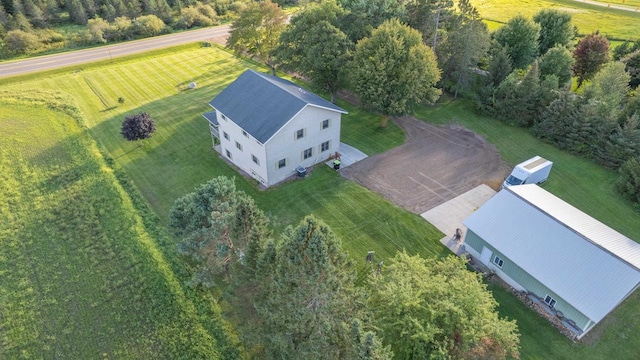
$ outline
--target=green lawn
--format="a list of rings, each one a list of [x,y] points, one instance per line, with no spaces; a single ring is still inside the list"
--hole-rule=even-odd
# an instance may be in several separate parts
[[[447,253],[437,240],[443,235],[419,217],[403,210],[352,182],[343,179],[327,166],[318,166],[306,179],[293,181],[265,191],[258,190],[254,182],[240,176],[212,151],[207,124],[200,114],[209,110],[208,101],[248,67],[260,69],[218,49],[184,46],[132,57],[112,63],[108,62],[7,80],[3,88],[28,93],[37,89],[48,89],[73,97],[83,113],[89,131],[112,167],[134,183],[133,193],[139,191],[163,224],[167,223],[167,214],[174,200],[215,176],[224,175],[234,177],[238,187],[250,194],[272,219],[276,232],[312,213],[329,224],[340,237],[349,253],[362,264],[367,251],[376,250],[376,260],[386,259],[401,248],[427,256],[440,256]],[[566,154],[538,141],[525,130],[506,126],[498,121],[476,115],[470,101],[444,102],[435,107],[420,109],[417,115],[434,123],[459,123],[482,135],[497,146],[506,162],[514,164],[535,154],[547,157],[555,162],[550,179],[543,187],[632,238],[640,239],[640,215],[616,195],[611,186],[617,175],[583,159]],[[504,315],[518,320],[522,330],[522,358],[603,358],[611,352],[621,359],[638,357],[634,352],[640,342],[640,332],[628,330],[637,328],[639,323],[632,314],[640,312],[636,294],[615,312],[610,325],[595,328],[602,340],[591,345],[573,344],[503,291],[494,289]],[[378,127],[379,117],[367,114],[347,104],[339,103],[351,113],[343,118],[343,140],[371,154],[378,153],[402,143],[404,136],[399,128],[390,126],[383,130]],[[141,144],[125,142],[118,133],[124,115],[148,110],[156,121],[158,133]],[[157,241],[158,255],[172,260],[166,265],[183,280],[184,272],[175,256],[174,239]],[[198,87],[187,91],[187,84],[196,80]],[[202,305],[193,314],[202,321]],[[126,99],[122,106],[116,100],[120,96]],[[211,325],[202,325],[211,332]]]
[[[607,8],[595,5],[591,5],[572,0],[471,0],[472,4],[477,7],[480,14],[484,19],[493,21],[490,25],[490,29],[495,29],[496,22],[505,23],[514,16],[521,14],[531,18],[537,12],[545,8],[553,8],[571,13],[573,25],[577,26],[580,34],[585,35],[599,30],[601,34],[604,34],[613,39],[624,40],[633,40],[640,39],[640,12],[632,12]]]
[[[158,239],[146,229],[143,220],[101,156],[94,141],[78,123],[78,118],[68,110],[73,99],[32,89],[26,96],[0,91],[0,251],[0,359],[32,358],[69,358],[82,359],[113,358],[217,358],[222,356],[219,349],[227,345],[217,342],[226,339],[216,305],[210,302],[207,316],[200,316],[198,306],[190,298],[158,246]]]
[[[497,146],[503,159],[513,165],[536,155],[540,155],[554,162],[549,179],[542,187],[606,224],[635,240],[640,242],[640,213],[634,210],[631,204],[614,192],[613,183],[617,178],[617,173],[605,169],[587,160],[568,154],[538,140],[526,129],[510,127],[499,121],[476,114],[471,101],[463,100],[452,102],[445,99],[439,106],[418,109],[417,116],[431,123],[442,124],[457,123],[481,135]],[[636,314],[640,313],[640,293],[637,292],[593,330],[582,343],[574,344],[502,288],[492,285],[491,289],[500,304],[501,315],[516,319],[521,333],[521,354],[523,359],[636,359],[640,357],[640,319]]]

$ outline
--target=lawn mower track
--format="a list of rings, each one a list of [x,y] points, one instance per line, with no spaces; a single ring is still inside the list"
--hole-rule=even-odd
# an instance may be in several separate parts
[[[494,146],[486,142],[482,137],[463,127],[455,124],[439,126],[432,125],[410,116],[394,118],[395,123],[403,129],[406,135],[406,143],[384,153],[371,156],[340,171],[343,176],[357,182],[409,211],[420,214],[484,183],[497,190],[498,186],[507,175],[510,169],[502,159]]]

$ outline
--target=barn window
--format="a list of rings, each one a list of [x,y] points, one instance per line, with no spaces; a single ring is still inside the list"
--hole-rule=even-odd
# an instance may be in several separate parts
[[[321,124],[321,129],[323,129],[323,130],[328,128],[329,126],[329,119],[325,119],[327,120],[323,120]]]
[[[225,149],[226,155],[229,159],[232,159],[232,156],[230,151]]]
[[[277,166],[278,169],[280,169],[286,166],[286,158],[279,160]]]
[[[304,129],[300,129],[296,131],[295,137],[296,141],[298,139],[300,139],[304,137]]]
[[[556,303],[556,300],[551,297],[552,296],[546,295],[544,299],[544,302],[551,307],[554,307]]]
[[[256,156],[252,154],[252,160],[255,164],[260,165],[259,160]]]
[[[226,140],[230,140],[230,138],[228,134],[229,133],[223,132],[223,135]]]
[[[245,137],[249,138],[248,133],[247,132],[243,130],[242,133]]]
[[[241,151],[243,150],[241,149],[243,149],[241,144],[240,143],[236,141],[235,143],[237,148]]]
[[[493,261],[498,267],[502,268],[504,262],[500,257],[496,256],[495,256]]]

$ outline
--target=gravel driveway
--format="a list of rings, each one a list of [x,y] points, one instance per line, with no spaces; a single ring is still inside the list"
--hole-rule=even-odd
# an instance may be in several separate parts
[[[406,142],[401,146],[381,154],[369,157],[340,171],[342,176],[351,179],[376,192],[391,201],[412,212],[420,214],[484,183],[495,189],[509,173],[510,169],[501,159],[495,147],[485,141],[482,137],[463,127],[456,125],[435,126],[406,115],[394,120],[406,133]]]

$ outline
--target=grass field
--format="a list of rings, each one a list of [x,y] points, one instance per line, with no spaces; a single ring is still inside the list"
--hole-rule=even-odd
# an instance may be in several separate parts
[[[510,127],[499,121],[475,114],[471,101],[462,100],[454,102],[444,100],[439,106],[420,109],[416,114],[431,123],[445,124],[453,123],[462,125],[485,137],[488,141],[496,145],[503,159],[514,165],[535,155],[540,155],[555,162],[549,179],[542,187],[606,224],[635,240],[640,242],[640,214],[614,191],[613,183],[617,178],[617,173],[604,169],[590,161],[568,154],[538,140],[526,129]],[[521,335],[522,359],[640,359],[640,319],[636,316],[640,311],[640,293],[636,292],[599,325],[579,344],[574,344],[502,288],[492,285],[491,288],[500,305],[501,314],[517,320]]]
[[[521,14],[530,18],[541,9],[548,8],[553,8],[571,13],[573,25],[577,26],[580,34],[585,35],[599,30],[601,34],[607,35],[610,39],[623,40],[633,40],[640,39],[640,12],[632,12],[607,8],[595,5],[586,4],[578,1],[570,0],[472,0],[471,2],[478,10],[483,18],[490,21],[489,25],[492,30],[496,28],[495,23],[505,23],[516,15]]]
[[[161,220],[160,228],[166,223],[168,212],[174,200],[215,176],[224,175],[236,178],[237,187],[248,192],[273,220],[276,231],[299,221],[307,214],[313,214],[328,223],[343,240],[344,247],[357,259],[363,258],[370,249],[376,251],[376,260],[386,259],[402,249],[428,256],[446,255],[446,249],[438,242],[442,234],[418,216],[405,211],[350,181],[345,180],[329,167],[322,166],[312,171],[309,177],[266,191],[258,191],[253,181],[241,177],[213,152],[207,124],[200,114],[209,110],[208,101],[249,65],[218,49],[186,46],[136,57],[116,63],[105,63],[9,79],[2,88],[15,93],[30,93],[44,88],[74,99],[80,109],[89,134],[95,138],[109,165],[126,176],[134,185]],[[187,311],[177,299],[177,304],[173,309],[162,303],[150,310],[165,311],[167,315],[160,315],[145,308],[134,308],[136,315],[127,321],[135,321],[142,317],[146,320],[122,332],[115,321],[104,320],[105,327],[117,329],[109,334],[112,340],[99,347],[109,354],[128,355],[117,351],[138,351],[136,347],[116,344],[135,339],[148,346],[139,350],[142,358],[147,351],[172,354],[171,349],[186,347],[183,354],[196,354],[188,358],[198,358],[198,351],[214,351],[221,345],[213,339],[202,349],[198,339],[221,330],[215,320],[203,324],[207,303],[192,305],[198,308]],[[365,114],[346,104],[341,104],[353,113],[344,118],[345,137],[367,152],[373,154],[401,144],[405,137],[395,125],[379,131],[379,117]],[[124,115],[140,111],[149,111],[155,120],[158,130],[154,136],[141,144],[125,142],[118,132]],[[164,289],[159,285],[148,290],[153,295],[157,290],[166,292],[157,302],[181,291],[180,281],[185,279],[184,270],[178,261],[170,261],[163,266],[166,274],[176,273],[170,289]],[[108,291],[119,301],[128,302],[127,294],[140,285],[136,277],[153,276],[159,270],[149,264],[130,278],[124,274],[119,277],[127,284],[126,292]],[[134,333],[144,331],[156,316],[165,323],[163,340],[168,349]],[[171,239],[157,240],[154,255],[175,260],[175,241]],[[91,317],[101,313],[98,309],[86,319],[62,309],[57,309],[60,316],[73,318],[78,328],[94,326]],[[59,353],[73,357],[89,357],[99,344],[88,342],[85,349],[77,354],[64,351]],[[67,349],[75,346],[74,338],[64,337],[49,340],[53,345]],[[129,254],[132,263],[154,261],[146,252]],[[92,305],[103,295],[88,286],[84,295]],[[192,337],[188,326],[183,333],[177,330],[192,316],[194,332],[202,331]],[[28,113],[18,112],[11,116],[20,119],[32,119],[39,110]],[[22,346],[15,337],[4,340],[11,349]],[[77,271],[73,277],[79,281],[92,281],[91,275],[86,279]],[[195,90],[187,91],[187,84],[195,80],[198,85]],[[129,208],[124,220],[135,217],[135,209]],[[45,311],[44,304],[34,303],[33,311]],[[58,143],[64,140],[63,134],[51,138],[51,142]],[[234,339],[217,333],[218,337],[230,343]],[[60,223],[66,224],[68,213],[60,215]],[[45,173],[47,169],[33,168],[32,173]],[[112,200],[117,203],[124,202],[122,194]],[[114,310],[114,318],[128,317]],[[187,296],[184,307],[196,297]],[[118,96],[125,99],[123,106],[117,103]],[[117,218],[100,226],[119,222]],[[135,243],[136,238],[119,239]],[[190,343],[182,343],[183,337],[191,339]],[[91,218],[92,224],[104,221]],[[97,150],[93,147],[92,154],[99,157]],[[76,223],[83,223],[83,218],[78,218]],[[8,154],[13,159],[19,154]],[[124,265],[125,270],[136,270]],[[112,271],[121,271],[120,265]]]
[[[208,101],[247,67],[258,68],[215,48],[186,46],[130,58],[116,63],[104,63],[8,80],[4,88],[27,93],[36,89],[52,89],[76,99],[91,134],[116,170],[126,174],[164,224],[173,201],[214,176],[225,175],[236,178],[237,187],[249,193],[273,220],[276,231],[311,212],[329,224],[342,239],[345,247],[357,260],[363,259],[366,251],[375,250],[377,260],[385,259],[401,248],[427,256],[439,256],[447,253],[437,240],[443,235],[416,215],[408,213],[352,182],[344,180],[328,167],[320,165],[307,178],[259,192],[252,181],[242,178],[212,151],[207,124],[200,114],[208,110]],[[497,146],[505,160],[514,164],[535,154],[551,158],[555,163],[551,178],[545,188],[630,237],[640,240],[640,215],[616,195],[611,186],[617,174],[602,169],[588,161],[568,155],[538,141],[525,130],[506,126],[498,121],[476,115],[470,101],[444,102],[440,105],[419,110],[417,115],[434,123],[459,123],[484,136]],[[615,359],[635,359],[640,343],[640,322],[634,314],[640,312],[640,303],[637,293],[607,319],[610,325],[596,327],[594,344],[573,344],[499,287],[493,291],[500,302],[503,315],[517,319],[522,333],[522,359],[598,359],[613,354]],[[392,125],[383,131],[378,128],[379,119],[340,102],[351,113],[343,118],[343,139],[370,154],[381,152],[403,142],[403,133]],[[125,142],[118,133],[124,114],[148,110],[156,121],[158,132],[141,145]],[[171,239],[158,242],[158,254],[174,260],[175,250]],[[178,262],[170,261],[167,265],[177,274],[183,272]],[[186,90],[190,80],[199,84],[195,90]],[[196,309],[192,316],[202,321],[202,310]],[[126,98],[123,105],[116,103],[119,96]]]
[[[93,140],[78,123],[79,118],[70,105],[74,100],[33,89],[27,96],[0,92],[0,247],[0,358],[138,358],[143,359],[163,357],[214,358],[222,356],[218,351],[222,346],[210,331],[219,326],[215,304],[210,304],[211,316],[201,317],[158,247],[157,239],[147,230],[128,196],[119,185],[113,173],[106,165]]]

